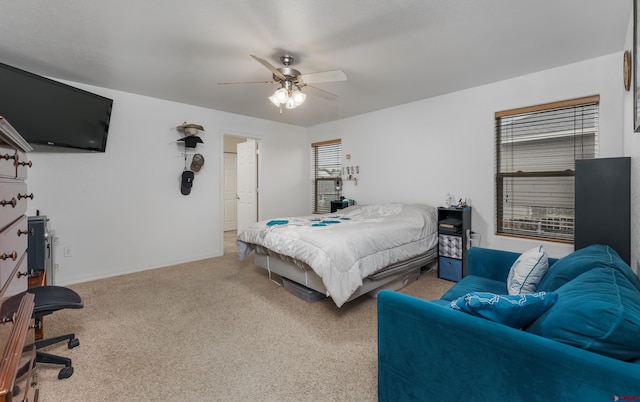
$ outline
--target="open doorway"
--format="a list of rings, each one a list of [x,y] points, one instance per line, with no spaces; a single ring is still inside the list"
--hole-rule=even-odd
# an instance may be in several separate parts
[[[230,242],[234,243],[237,232],[252,223],[256,222],[258,218],[258,176],[259,140],[232,134],[224,134],[223,139],[223,178],[222,182],[223,206],[223,236],[224,242],[223,249],[226,253]]]

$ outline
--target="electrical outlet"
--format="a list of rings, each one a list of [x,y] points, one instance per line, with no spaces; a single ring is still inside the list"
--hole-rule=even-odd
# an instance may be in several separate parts
[[[65,247],[64,250],[64,257],[71,257],[72,255],[72,249],[68,247]]]

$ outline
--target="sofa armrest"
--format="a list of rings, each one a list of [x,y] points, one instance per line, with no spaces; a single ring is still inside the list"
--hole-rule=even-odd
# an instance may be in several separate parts
[[[477,247],[472,247],[468,249],[467,258],[467,274],[483,277],[504,282],[506,282],[510,269],[513,264],[518,258],[521,253]]]
[[[554,400],[610,400],[614,396],[639,396],[640,365],[620,361],[569,346],[397,292],[385,290],[378,293],[378,401],[439,401],[462,400],[468,401],[509,400],[549,401]]]

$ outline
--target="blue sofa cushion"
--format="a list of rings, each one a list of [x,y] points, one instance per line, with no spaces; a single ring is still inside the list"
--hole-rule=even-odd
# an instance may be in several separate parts
[[[451,308],[507,325],[516,328],[522,328],[529,324],[537,318],[543,313],[556,301],[557,295],[554,293],[538,292],[515,295],[499,295],[491,293],[481,292],[477,292],[468,294],[455,300],[450,303]]]
[[[447,291],[440,299],[451,301],[470,293],[477,292],[485,292],[499,294],[507,294],[506,286],[504,281],[501,281],[473,275],[467,275],[454,286]]]
[[[433,303],[437,305],[449,308],[451,303],[452,302],[441,299],[435,299],[437,300],[432,300],[431,303]]]
[[[555,291],[563,285],[576,278],[583,273],[596,268],[614,268],[622,273],[628,279],[640,290],[640,282],[629,266],[625,263],[613,249],[605,245],[592,245],[576,251],[556,261],[548,270],[539,283],[537,290],[542,291]]]
[[[549,267],[548,256],[541,245],[521,254],[518,258],[512,265],[509,272],[507,280],[507,289],[509,294],[513,295],[536,292],[538,283],[547,271]]]
[[[582,274],[572,281],[557,289],[558,299],[554,306],[547,311],[530,325],[526,331],[580,348],[622,360],[631,360],[640,357],[640,340],[637,336],[640,332],[640,293],[627,277],[616,268],[596,268]]]

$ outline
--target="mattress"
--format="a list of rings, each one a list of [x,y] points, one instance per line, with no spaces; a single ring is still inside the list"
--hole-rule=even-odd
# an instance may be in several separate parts
[[[244,260],[258,245],[276,253],[308,265],[321,279],[328,293],[339,308],[362,284],[364,279],[394,264],[400,263],[427,252],[437,244],[437,211],[435,207],[423,204],[409,204],[392,203],[388,204],[364,205],[351,206],[331,214],[304,216],[261,221],[240,232],[237,239],[239,258]]]

